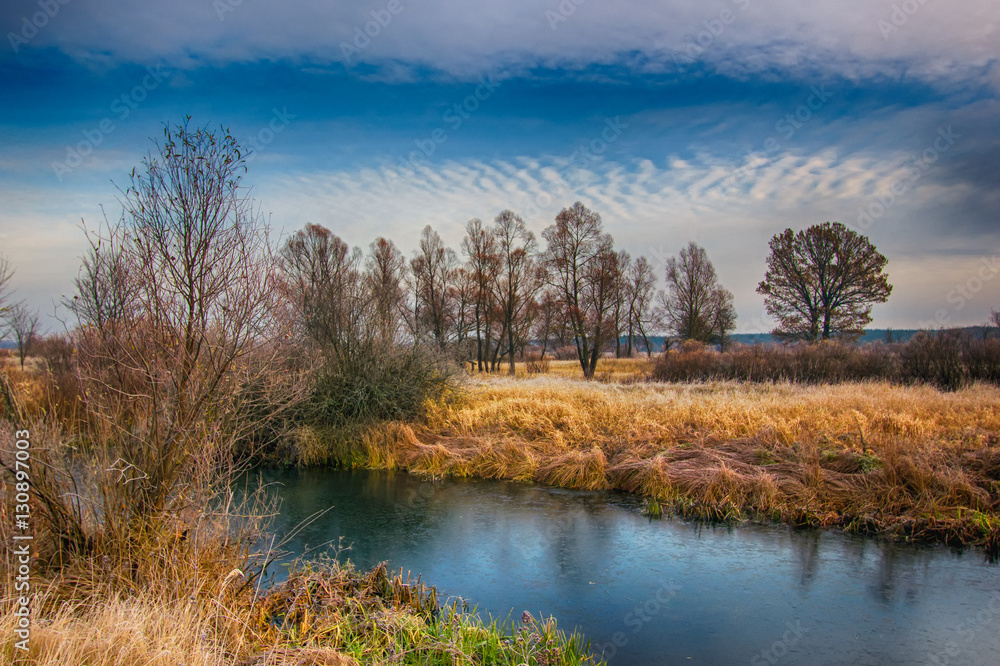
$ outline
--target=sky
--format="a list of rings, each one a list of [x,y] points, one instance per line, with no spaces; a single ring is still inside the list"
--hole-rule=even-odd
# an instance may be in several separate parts
[[[15,266],[14,294],[39,310],[50,331],[61,327],[57,302],[71,292],[87,242],[83,229],[120,216],[119,191],[168,122],[227,128],[253,152],[244,178],[279,239],[310,222],[326,226],[355,247],[385,235],[411,255],[423,227],[430,223],[457,252],[469,218],[489,220],[506,207],[520,214],[537,235],[576,200],[599,212],[617,247],[650,259],[661,278],[665,261],[692,240],[705,247],[725,287],[735,293],[738,332],[765,332],[773,325],[755,288],[763,276],[770,237],[784,230],[837,220],[866,235],[887,258],[892,297],[874,309],[872,328],[932,328],[983,323],[1000,303],[1000,11],[995,0],[505,0],[360,0],[351,2],[234,0],[5,0],[0,9],[0,248]]]

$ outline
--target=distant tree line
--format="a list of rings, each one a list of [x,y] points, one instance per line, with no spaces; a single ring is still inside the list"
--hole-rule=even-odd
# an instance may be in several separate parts
[[[666,329],[680,338],[723,343],[736,324],[731,293],[721,287],[704,249],[692,243],[666,265],[667,289],[657,294],[655,269],[646,257],[632,258],[627,252],[615,249],[612,236],[604,231],[600,215],[578,202],[558,213],[553,224],[542,232],[543,248],[518,214],[504,209],[488,224],[477,218],[468,221],[458,255],[430,225],[423,229],[414,255],[408,262],[392,240],[380,237],[373,241],[366,252],[350,248],[328,229],[311,223],[287,240],[279,253],[285,292],[294,306],[304,337],[336,356],[351,350],[414,341],[455,356],[480,372],[515,371],[515,359],[536,344],[542,357],[557,348],[573,348],[585,376],[591,377],[603,352],[627,357],[636,352],[653,353],[652,334]]]
[[[592,377],[602,353],[630,356],[637,351],[652,355],[651,334],[664,333],[678,340],[717,344],[724,350],[737,321],[732,292],[722,287],[705,249],[692,242],[665,263],[665,289],[656,292],[656,275],[650,260],[615,249],[613,237],[605,231],[600,215],[578,202],[562,210],[542,233],[543,248],[518,214],[504,209],[488,224],[477,218],[467,222],[459,254],[447,246],[429,224],[422,230],[416,252],[408,262],[391,239],[377,238],[365,253],[348,246],[325,227],[310,224],[287,241],[282,250],[282,267],[308,336],[334,352],[343,347],[410,340],[427,343],[483,372],[515,371],[515,359],[533,345],[543,358],[554,349],[572,348],[585,376]],[[795,234],[790,228],[772,239],[765,278],[758,287],[769,311],[780,323],[774,334],[788,341],[857,337],[869,322],[873,304],[886,301],[892,288],[884,271],[886,258],[864,237],[837,223],[824,223]]]

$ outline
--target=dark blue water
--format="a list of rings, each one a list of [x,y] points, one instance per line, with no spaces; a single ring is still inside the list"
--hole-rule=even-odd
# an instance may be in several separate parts
[[[700,527],[680,520],[651,521],[640,515],[638,498],[611,493],[583,492],[484,480],[425,481],[405,474],[308,470],[267,472],[262,477],[283,500],[274,531],[285,535],[316,512],[332,508],[293,537],[287,547],[297,555],[330,551],[340,538],[351,548],[342,555],[364,569],[386,559],[392,568],[419,573],[442,594],[463,597],[485,614],[518,618],[523,610],[557,618],[561,629],[582,631],[611,664],[751,664],[1000,664],[1000,570],[972,551],[960,555],[944,547],[918,547],[822,531],[795,531],[779,526]]]

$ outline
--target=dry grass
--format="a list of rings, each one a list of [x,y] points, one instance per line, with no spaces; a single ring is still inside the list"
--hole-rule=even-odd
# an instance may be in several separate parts
[[[577,488],[626,490],[668,502],[684,515],[714,519],[769,518],[804,525],[835,525],[858,531],[885,532],[905,537],[981,544],[996,550],[1000,520],[1000,388],[979,385],[948,394],[926,386],[904,387],[882,383],[819,385],[716,383],[687,385],[585,382],[554,377],[518,378],[474,379],[464,400],[432,406],[427,422],[419,426],[394,423],[367,430],[352,454],[354,463],[434,475],[454,475],[514,479]]]
[[[296,567],[283,584],[257,595],[238,570],[214,579],[184,599],[174,593],[188,586],[185,581],[165,579],[159,591],[113,592],[101,576],[100,590],[72,590],[66,576],[50,582],[37,597],[28,652],[16,649],[11,586],[2,602],[0,663],[40,666],[355,666],[362,664],[489,664],[546,666],[596,664],[580,637],[562,634],[552,619],[524,621],[517,631],[497,621],[488,622],[454,607],[439,607],[434,589],[400,574],[390,574],[383,564],[366,573],[327,560]]]
[[[603,382],[612,382],[625,383],[637,381],[641,381],[651,373],[654,367],[656,358],[635,357],[633,358],[605,358],[599,359],[595,374],[595,378]],[[579,362],[575,360],[546,360],[547,365],[544,371],[538,372],[537,363],[533,368],[530,362],[515,362],[516,378],[527,378],[537,374],[542,374],[553,377],[583,379],[583,372]],[[493,376],[498,377],[507,375],[507,365],[503,364]]]

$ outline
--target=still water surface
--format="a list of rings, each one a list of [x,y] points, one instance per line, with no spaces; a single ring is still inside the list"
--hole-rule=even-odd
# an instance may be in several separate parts
[[[461,596],[485,615],[519,618],[522,611],[555,616],[563,630],[580,629],[611,665],[722,664],[1000,664],[1000,570],[972,551],[959,555],[944,547],[918,547],[822,531],[795,531],[779,526],[702,527],[680,520],[650,521],[641,515],[639,498],[613,493],[575,491],[488,480],[426,481],[406,474],[360,471],[267,471],[260,478],[283,499],[274,532],[285,535],[316,512],[334,507],[303,529],[286,546],[296,555],[327,551],[341,538],[351,548],[343,554],[362,569],[387,560],[391,568],[419,573],[444,596]]]

